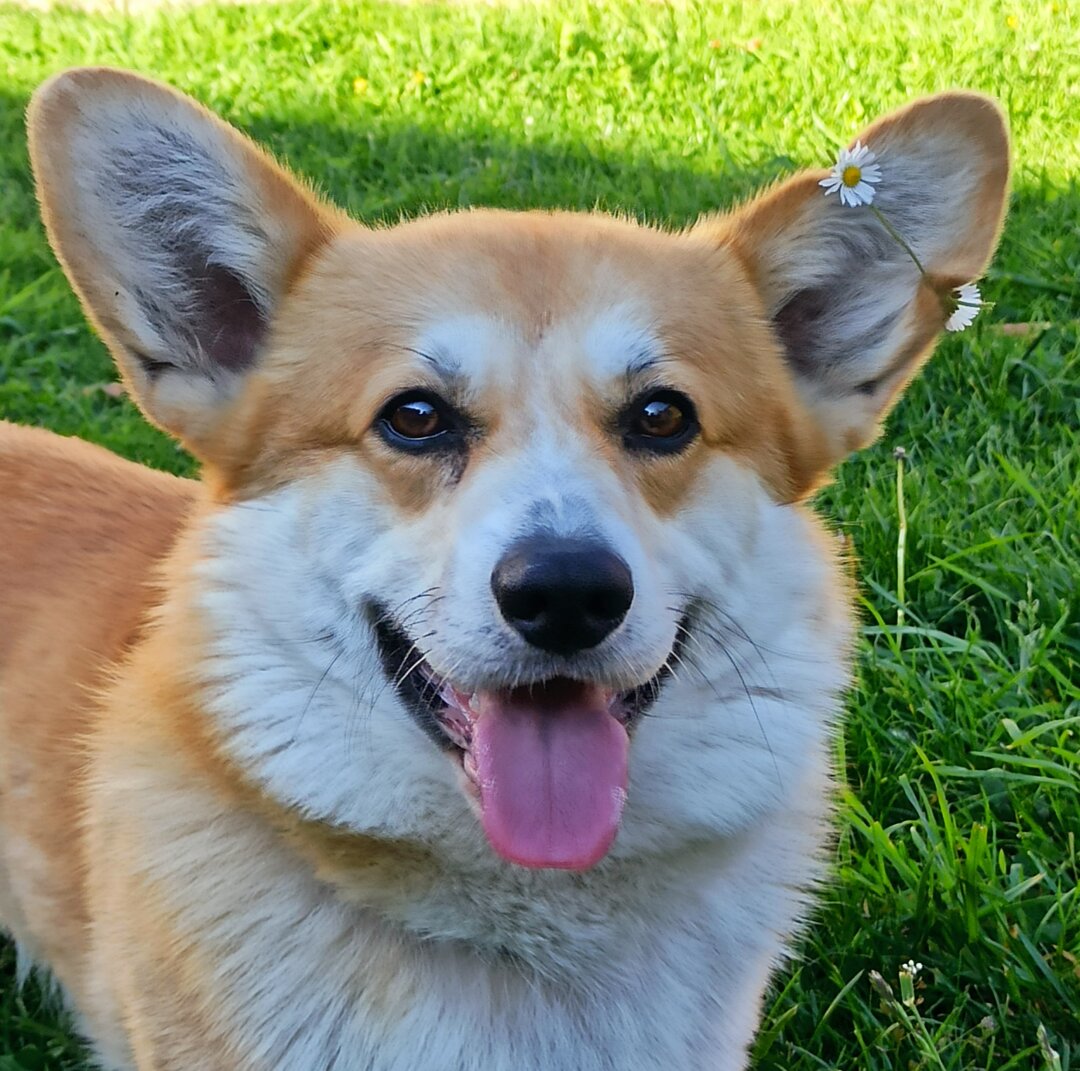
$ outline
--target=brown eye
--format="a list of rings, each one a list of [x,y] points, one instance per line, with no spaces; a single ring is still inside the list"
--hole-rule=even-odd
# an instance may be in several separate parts
[[[698,427],[695,409],[689,398],[679,392],[671,390],[653,391],[634,402],[625,413],[624,440],[629,448],[657,452],[674,452],[682,448],[696,435]]]
[[[449,432],[454,431],[457,427],[451,407],[437,396],[426,391],[412,391],[393,398],[383,408],[376,424],[386,441],[392,446],[413,450],[426,448],[442,442]]]
[[[425,400],[417,399],[402,404],[395,408],[388,418],[391,428],[398,434],[410,439],[428,438],[438,433],[441,428],[442,420],[434,405]]]
[[[638,433],[654,437],[669,438],[680,433],[685,426],[686,417],[682,410],[673,402],[657,399],[648,402],[641,408],[637,423]]]

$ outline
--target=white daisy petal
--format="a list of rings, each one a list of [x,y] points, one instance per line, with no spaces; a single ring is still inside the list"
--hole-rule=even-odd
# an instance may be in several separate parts
[[[945,329],[950,332],[959,332],[964,330],[973,323],[978,314],[978,308],[974,308],[969,306],[959,305],[949,318],[945,325]]]
[[[881,182],[882,176],[880,165],[874,163],[876,156],[868,147],[857,140],[852,148],[843,148],[839,151],[836,162],[826,179],[820,180],[818,185],[826,189],[826,196],[838,191],[841,204],[851,207],[870,204],[874,196],[873,186]]]
[[[959,332],[970,326],[977,316],[983,304],[979,288],[976,283],[972,282],[958,287],[953,291],[955,306],[945,325],[946,330],[952,332]]]
[[[977,284],[972,282],[963,285],[955,290],[959,304],[968,305],[981,306],[982,302],[981,292]]]

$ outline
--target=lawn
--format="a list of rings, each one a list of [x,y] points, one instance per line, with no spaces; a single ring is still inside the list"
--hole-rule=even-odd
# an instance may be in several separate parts
[[[291,3],[279,6],[208,6],[172,14],[0,13],[0,416],[87,437],[149,464],[186,473],[193,465],[111,386],[115,375],[45,244],[32,195],[21,116],[32,87],[65,65],[105,62],[164,77],[254,135],[364,221],[384,221],[449,206],[609,208],[678,226],[800,166],[824,164],[869,119],[917,94],[959,85],[991,92],[1007,108],[1016,144],[1009,226],[983,289],[995,306],[966,333],[944,339],[931,366],[894,413],[880,442],[843,466],[818,503],[862,563],[860,668],[838,761],[847,775],[833,881],[798,956],[770,994],[754,1066],[789,1071],[1080,1069],[1080,368],[1080,142],[1080,16],[1065,2],[1004,5],[943,0],[932,7],[890,0],[659,5],[558,0],[535,6]],[[80,1047],[35,983],[16,990],[13,955],[0,944],[0,1069],[85,1069]],[[904,447],[905,575],[898,583],[898,446]],[[924,963],[910,994],[899,967],[910,958]]]

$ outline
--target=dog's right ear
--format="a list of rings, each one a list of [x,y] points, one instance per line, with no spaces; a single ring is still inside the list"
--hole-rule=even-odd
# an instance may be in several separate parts
[[[38,88],[28,112],[30,154],[48,236],[87,312],[109,345],[132,394],[152,420],[177,435],[198,455],[249,370],[255,367],[275,308],[308,257],[338,230],[342,218],[320,203],[243,136],[190,99],[165,86],[127,72],[101,68],[67,70]]]

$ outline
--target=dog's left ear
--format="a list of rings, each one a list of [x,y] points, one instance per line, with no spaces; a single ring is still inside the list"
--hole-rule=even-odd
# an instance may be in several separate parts
[[[1007,135],[1003,116],[993,100],[977,94],[955,92],[923,99],[872,124],[858,139],[876,154],[881,173],[871,205],[846,206],[819,185],[826,171],[802,173],[726,218],[701,223],[738,256],[758,289],[800,396],[826,438],[829,465],[873,438],[885,413],[927,356],[947,317],[947,300],[953,289],[980,276],[995,249],[1002,223],[1009,172]],[[873,209],[877,209],[920,260],[926,277]]]
[[[87,312],[110,347],[132,395],[150,419],[178,437],[203,460],[214,460],[231,407],[259,367],[277,312],[303,268],[343,225],[341,218],[244,137],[195,102],[164,85],[126,71],[78,67],[55,76],[36,91],[28,111],[29,147],[48,236]]]

